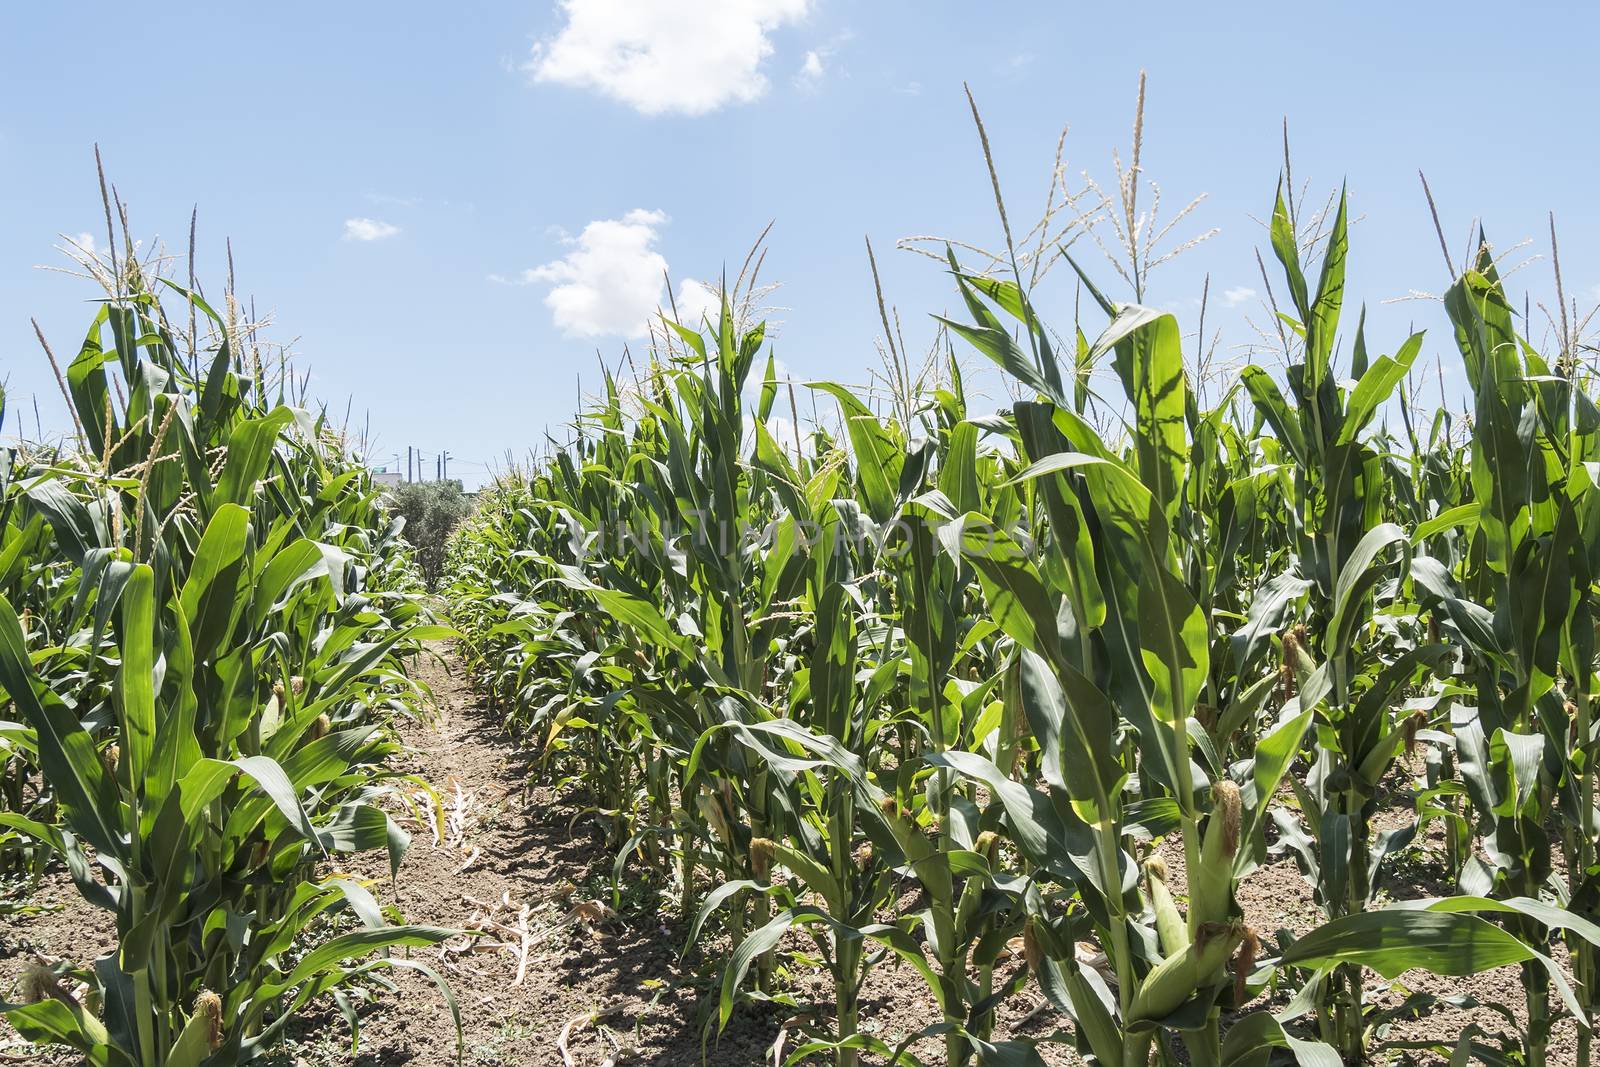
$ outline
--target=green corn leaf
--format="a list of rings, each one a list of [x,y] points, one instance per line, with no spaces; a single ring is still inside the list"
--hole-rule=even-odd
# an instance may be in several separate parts
[[[756,419],[757,424],[764,424],[769,417],[776,398],[779,381],[776,376],[776,368],[775,353],[769,350],[769,355],[762,381]]]
[[[1347,194],[1341,189],[1335,217],[1328,235],[1315,299],[1305,320],[1307,329],[1308,364],[1314,368],[1313,383],[1319,384],[1328,378],[1330,358],[1332,352],[1344,294],[1346,261],[1348,253],[1347,212]],[[1274,215],[1274,246],[1278,242]]]
[[[337,972],[343,969],[342,961],[351,958],[359,959],[389,948],[434,946],[458,933],[449,929],[416,925],[403,925],[358,930],[335,937],[309,951],[283,980],[265,982],[254,992],[257,1000],[269,1000],[329,972]]]
[[[226,457],[213,503],[242,505],[250,503],[253,499],[257,484],[264,477],[274,449],[282,432],[296,420],[295,412],[289,408],[280,406],[264,416],[242,420],[233,429],[228,440]]]
[[[1051,659],[1059,655],[1059,639],[1056,620],[1057,613],[1049,593],[1022,549],[1003,531],[993,528],[972,528],[964,523],[961,544],[963,557],[977,570],[990,612],[997,624],[1020,645]]]
[[[982,354],[1037,394],[1046,398],[1059,407],[1068,407],[1068,403],[1060,390],[1047,381],[1028,355],[1015,343],[1010,333],[998,326],[974,326],[935,315],[936,320],[967,341]]]
[[[1078,816],[1091,826],[1115,819],[1125,773],[1116,751],[1117,715],[1109,700],[1088,678],[1067,663],[1058,664],[1059,681],[1042,657],[1024,649],[1021,655],[1020,678],[1024,710],[1044,753],[1043,766],[1047,782],[1070,797]]]
[[[205,807],[219,797],[233,778],[242,773],[251,778],[295,830],[308,841],[318,842],[318,835],[303,807],[293,784],[277,762],[261,755],[230,761],[201,759],[190,768],[181,783],[182,808],[185,820],[191,824],[205,816]]]
[[[826,393],[838,402],[856,466],[856,471],[869,512],[876,522],[886,522],[894,511],[897,485],[905,450],[864,404],[844,387],[833,383],[807,383],[809,387]]]
[[[1411,969],[1422,968],[1439,975],[1465,976],[1535,958],[1534,951],[1506,930],[1469,913],[1419,911],[1407,909],[1388,909],[1344,916],[1330,921],[1293,942],[1282,954],[1281,963],[1316,969],[1351,963],[1374,969],[1390,980]]]
[[[1476,528],[1481,512],[1481,504],[1475,501],[1449,508],[1441,512],[1433,518],[1418,524],[1411,535],[1412,544],[1420,544],[1428,538],[1457,527],[1464,527],[1469,533]]]
[[[94,741],[69,708],[39,682],[31,663],[21,625],[9,601],[0,594],[0,683],[35,730],[41,768],[67,810],[71,826],[83,839],[107,857],[125,857],[123,832],[115,825],[121,802],[113,782],[106,774]]]
[[[1285,272],[1293,305],[1303,323],[1311,321],[1312,314],[1307,285],[1300,263],[1298,241],[1283,194],[1281,179],[1269,228],[1271,245]]]
[[[1282,1023],[1266,1011],[1250,1012],[1231,1024],[1223,1040],[1221,1052],[1221,1067],[1268,1067],[1276,1049],[1288,1049],[1299,1067],[1343,1067],[1343,1061],[1332,1047],[1322,1042],[1296,1038],[1285,1030]]]
[[[1125,305],[1094,345],[1089,358],[1093,360],[1101,353],[1115,350],[1117,369],[1135,412],[1134,427],[1140,477],[1163,509],[1169,523],[1175,519],[1188,461],[1186,417],[1189,394],[1184,372],[1181,335],[1175,316],[1136,305]]]
[[[1059,878],[1096,889],[1104,896],[1104,887],[1094,855],[1094,844],[1087,827],[1080,823],[1066,823],[1046,796],[1009,778],[990,761],[974,753],[952,751],[929,754],[925,759],[930,765],[948,767],[990,789],[1006,810],[1011,839],[1032,862]]]
[[[122,758],[127,761],[128,773],[134,782],[141,782],[151,762],[156,730],[156,701],[154,689],[155,663],[154,649],[156,624],[154,600],[154,574],[149,565],[134,566],[122,597],[122,622],[121,635],[122,661],[117,674],[116,689],[123,729]]]
[[[1380,405],[1390,397],[1394,390],[1409,374],[1423,342],[1423,333],[1417,332],[1406,340],[1394,357],[1382,356],[1366,370],[1347,400],[1344,420],[1335,443],[1341,445],[1352,443]]]
[[[1356,628],[1362,620],[1360,609],[1365,598],[1383,574],[1382,556],[1391,548],[1409,546],[1409,539],[1405,531],[1396,524],[1386,523],[1366,531],[1339,571],[1334,592],[1333,613],[1328,625],[1328,647],[1336,657],[1348,652]]]
[[[182,608],[195,640],[195,658],[207,661],[226,639],[235,616],[238,578],[242,571],[249,530],[250,512],[237,504],[225,503],[217,509],[206,526],[180,597]]]
[[[37,1044],[59,1043],[73,1048],[84,1056],[85,1062],[95,1067],[134,1067],[135,1061],[126,1052],[110,1043],[104,1024],[80,1006],[71,1007],[59,1000],[47,999],[34,1004],[24,1005],[0,1004],[8,1022],[23,1037]]]
[[[1299,415],[1289,407],[1278,386],[1266,371],[1251,364],[1241,371],[1241,378],[1255,406],[1280,440],[1288,447],[1296,462],[1303,466],[1310,462],[1303,426]]]

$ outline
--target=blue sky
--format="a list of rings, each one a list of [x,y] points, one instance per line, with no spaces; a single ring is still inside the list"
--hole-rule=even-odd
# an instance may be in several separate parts
[[[274,315],[273,339],[291,341],[329,406],[370,418],[380,453],[451,450],[452,470],[471,481],[571,417],[580,383],[595,384],[596,351],[612,361],[657,299],[663,261],[676,286],[733,271],[768,220],[776,220],[762,277],[777,282],[778,355],[797,378],[863,382],[876,364],[877,313],[861,239],[870,236],[912,349],[920,349],[955,296],[935,262],[895,249],[897,238],[930,232],[994,246],[1000,231],[961,85],[970,82],[988,123],[1013,221],[1022,229],[1040,213],[1061,126],[1066,125],[1067,175],[1112,182],[1112,150],[1126,151],[1139,70],[1150,72],[1144,172],[1163,186],[1163,214],[1208,193],[1174,239],[1219,229],[1215,238],[1155,271],[1147,301],[1175,309],[1189,332],[1207,272],[1223,356],[1236,359],[1264,320],[1254,256],[1281,163],[1280,122],[1289,118],[1296,177],[1310,178],[1315,200],[1348,178],[1355,213],[1350,298],[1369,302],[1369,348],[1392,352],[1413,324],[1430,327],[1429,353],[1448,351],[1436,304],[1383,300],[1445,287],[1444,267],[1416,173],[1427,171],[1455,255],[1477,216],[1502,248],[1532,238],[1509,262],[1546,254],[1514,279],[1548,302],[1552,288],[1545,212],[1556,211],[1567,291],[1587,308],[1600,293],[1600,218],[1592,185],[1600,150],[1586,125],[1600,98],[1591,62],[1600,15],[1579,5],[1381,4],[1073,5],[817,0],[619,0],[431,5],[395,1],[256,5],[7,4],[0,18],[0,373],[11,394],[10,436],[38,400],[47,431],[66,419],[27,320],[35,315],[59,352],[72,352],[90,316],[91,285],[35,268],[62,261],[57,234],[103,234],[91,148],[98,141],[138,233],[182,248],[192,205],[200,208],[200,275],[219,290],[231,237],[241,290]],[[1073,291],[1062,269],[1040,291],[1047,320],[1069,327]],[[1087,243],[1082,259],[1117,296],[1130,295]]]

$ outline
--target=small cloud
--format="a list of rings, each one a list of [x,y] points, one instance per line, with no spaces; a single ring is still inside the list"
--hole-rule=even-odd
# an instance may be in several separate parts
[[[795,85],[802,90],[817,90],[825,76],[836,76],[842,72],[833,61],[838,51],[854,40],[854,32],[847,28],[832,36],[826,43],[806,51],[799,69],[794,78]]]
[[[400,231],[399,227],[381,220],[361,217],[347,219],[344,223],[344,239],[366,242],[376,241],[397,235]]]
[[[1034,53],[1028,52],[1014,54],[1008,57],[1003,64],[1003,68],[1007,73],[1019,74],[1027,70],[1035,61],[1036,57]]]
[[[455,200],[444,198],[368,191],[363,195],[369,203],[381,209],[393,209],[403,213],[421,208],[472,212],[476,210],[474,201],[468,200]]]
[[[556,35],[536,43],[525,68],[534,81],[595,90],[648,116],[674,113],[699,116],[731,103],[747,103],[760,97],[769,85],[761,66],[774,49],[769,33],[807,16],[811,0],[709,0],[699,3],[664,3],[659,0],[559,0],[566,22]]]
[[[72,236],[71,241],[83,251],[92,255],[98,251],[94,235],[92,233],[85,231]]]
[[[825,73],[825,67],[823,54],[817,50],[808,50],[796,78],[797,83],[804,87],[815,87],[821,80]]]
[[[893,90],[900,95],[913,96],[919,96],[922,91],[922,84],[918,81],[910,81],[898,86]]]
[[[491,274],[490,280],[506,284],[549,284],[553,286],[545,298],[556,326],[568,337],[621,336],[631,338],[644,336],[662,300],[667,261],[654,245],[669,216],[660,211],[634,209],[619,219],[592,220],[576,238],[567,238],[570,250],[564,258],[524,271],[513,279]]]
[[[1252,288],[1242,286],[1225,289],[1222,295],[1224,305],[1228,307],[1236,307],[1256,297],[1256,291]]]

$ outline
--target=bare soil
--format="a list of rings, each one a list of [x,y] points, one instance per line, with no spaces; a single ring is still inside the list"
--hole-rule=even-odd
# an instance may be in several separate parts
[[[411,922],[479,932],[416,955],[448,980],[462,1018],[462,1061],[470,1066],[754,1065],[774,1062],[774,1044],[782,1034],[786,1051],[803,1040],[780,1004],[744,1004],[719,1037],[714,1010],[724,944],[683,955],[684,933],[660,902],[666,887],[625,879],[620,909],[611,909],[612,850],[605,841],[605,822],[573,792],[534,783],[535,769],[445,661],[423,657],[414,674],[434,691],[435,721],[401,727],[409,751],[405,769],[438,793],[446,817],[441,840],[425,820],[406,814],[413,845],[393,885],[383,859],[362,857],[351,872],[371,880],[373,891]],[[445,1067],[457,1061],[457,1031],[448,1003],[430,981],[413,971],[387,972],[396,988],[359,1007],[359,1048],[344,1017],[328,1003],[306,1017],[276,1061],[282,1067]],[[0,997],[14,996],[21,967],[32,952],[89,962],[114,943],[112,916],[84,905],[63,873],[47,876],[33,899],[44,910],[0,924]],[[1371,974],[1367,990],[1373,1002],[1398,1006],[1408,990],[1474,997],[1477,1006],[1437,1008],[1391,1024],[1383,1038],[1408,1043],[1452,1042],[1471,1023],[1492,1031],[1503,1028],[1495,1003],[1522,1017],[1522,981],[1515,967],[1463,979],[1442,979],[1413,972],[1392,983]],[[1246,920],[1271,941],[1279,929],[1302,934],[1320,921],[1311,892],[1290,859],[1262,866],[1240,889]],[[920,976],[898,962],[874,970],[862,1010],[862,1029],[893,1045],[939,1017]],[[1044,1036],[1066,1025],[1031,985],[1005,1005],[996,1037]],[[830,988],[820,973],[793,959],[778,979],[800,1001],[826,1005]],[[72,1056],[28,1049],[0,1019],[0,1062],[69,1064]],[[1408,887],[1388,887],[1394,898],[1443,893],[1444,872],[1426,870],[1426,852],[1407,871]],[[1575,1027],[1564,1020],[1549,1053],[1551,1065],[1576,1064]],[[1164,847],[1175,893],[1183,893],[1182,850],[1169,840]],[[1447,1063],[1427,1052],[1396,1052],[1389,1063]],[[1041,1049],[1050,1065],[1081,1062],[1061,1045]],[[929,1063],[941,1062],[938,1043],[923,1039],[912,1050]],[[812,946],[795,938],[783,947],[803,952]]]

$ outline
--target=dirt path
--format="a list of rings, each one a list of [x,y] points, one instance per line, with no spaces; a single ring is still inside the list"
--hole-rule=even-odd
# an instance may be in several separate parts
[[[462,952],[466,938],[420,958],[441,967],[458,1001],[465,1035],[464,1064],[599,1067],[613,1063],[742,1067],[772,1062],[772,1047],[789,1009],[746,1004],[720,1037],[705,1028],[705,1013],[714,1002],[723,960],[716,945],[681,959],[685,930],[656,911],[650,887],[625,879],[621,913],[609,909],[612,859],[601,820],[586,812],[570,789],[559,793],[535,779],[527,758],[466,686],[452,657],[419,661],[416,676],[434,691],[438,720],[401,729],[410,751],[405,767],[439,792],[449,825],[441,845],[421,823],[412,823],[413,844],[392,890],[381,858],[371,857],[358,872],[378,882],[383,902],[397,904],[407,921],[459,929],[495,923],[476,951]],[[304,1028],[287,1062],[310,1067],[393,1064],[444,1065],[455,1063],[455,1028],[442,996],[424,977],[405,971],[394,978],[401,991],[362,1012],[360,1051],[352,1058],[346,1021],[331,1010]],[[875,968],[863,995],[862,1028],[892,1044],[940,1017],[933,997],[908,965]],[[1040,997],[1023,995],[1001,1008],[1001,1030],[1041,1034],[1053,1027]],[[794,967],[787,987],[800,1001],[828,1001],[832,989],[815,968]],[[491,948],[496,942],[520,945],[524,907],[530,944],[525,964],[518,951]],[[1051,1048],[1044,1058],[1051,1065],[1078,1063],[1067,1051]],[[940,1046],[926,1039],[912,1050],[937,1063]],[[791,948],[816,951],[795,937]]]
[[[564,1048],[577,1064],[599,1064],[611,1058],[642,1064],[688,1064],[701,1062],[700,1008],[706,982],[678,959],[684,935],[650,915],[612,913],[609,906],[610,857],[597,821],[544,785],[530,785],[532,771],[516,747],[488,717],[458,675],[436,659],[422,659],[417,674],[436,694],[438,721],[401,730],[411,752],[408,768],[438,791],[446,816],[445,841],[437,844],[424,826],[412,823],[413,843],[393,889],[380,860],[359,871],[379,880],[380,900],[397,905],[408,921],[461,929],[487,929],[487,936],[450,942],[443,954],[431,951],[418,955],[447,978],[461,1011],[467,1064],[564,1065]],[[438,990],[420,974],[397,972],[394,979],[401,991],[361,1013],[359,1054],[349,1055],[349,1028],[337,1013],[328,1011],[325,1026],[298,1039],[292,1054],[309,1067],[325,1064],[454,1064],[457,1038],[448,1008]],[[759,1064],[777,1028],[744,1022],[706,1046],[709,1063]]]
[[[387,870],[375,856],[362,872],[385,886],[384,902],[397,904],[409,921],[455,928],[481,927],[486,912],[497,924],[479,952],[456,952],[418,957],[443,966],[463,1016],[465,1064],[598,1067],[614,1063],[742,1067],[768,1063],[787,1008],[741,1007],[725,1033],[703,1040],[706,1005],[714,1003],[722,961],[715,945],[682,959],[683,928],[654,910],[648,886],[625,882],[622,912],[609,911],[612,858],[600,820],[586,813],[571,793],[532,783],[534,770],[464,683],[452,660],[420,661],[417,675],[436,695],[439,719],[401,731],[411,751],[408,768],[440,793],[449,825],[442,846],[420,825],[413,826],[413,843],[394,890],[388,890]],[[362,1013],[360,1053],[350,1056],[348,1025],[333,1011],[297,1041],[292,1058],[309,1067],[392,1064],[443,1065],[455,1063],[455,1029],[440,993],[422,976],[403,972],[395,978],[402,991]],[[862,1028],[892,1044],[938,1018],[936,1004],[919,977],[904,965],[876,968],[863,997]],[[1002,1008],[1002,1031],[1008,1022],[1037,1035],[1051,1028],[1046,1012],[1024,1019],[1042,998],[1021,996]],[[828,1000],[830,989],[818,971],[796,967],[789,988],[801,1000]],[[488,949],[496,941],[519,944],[524,906],[531,945],[525,964],[515,951]],[[1077,1063],[1069,1053],[1055,1048],[1044,1056],[1049,1064]],[[937,1062],[938,1045],[925,1040],[912,1049]]]

